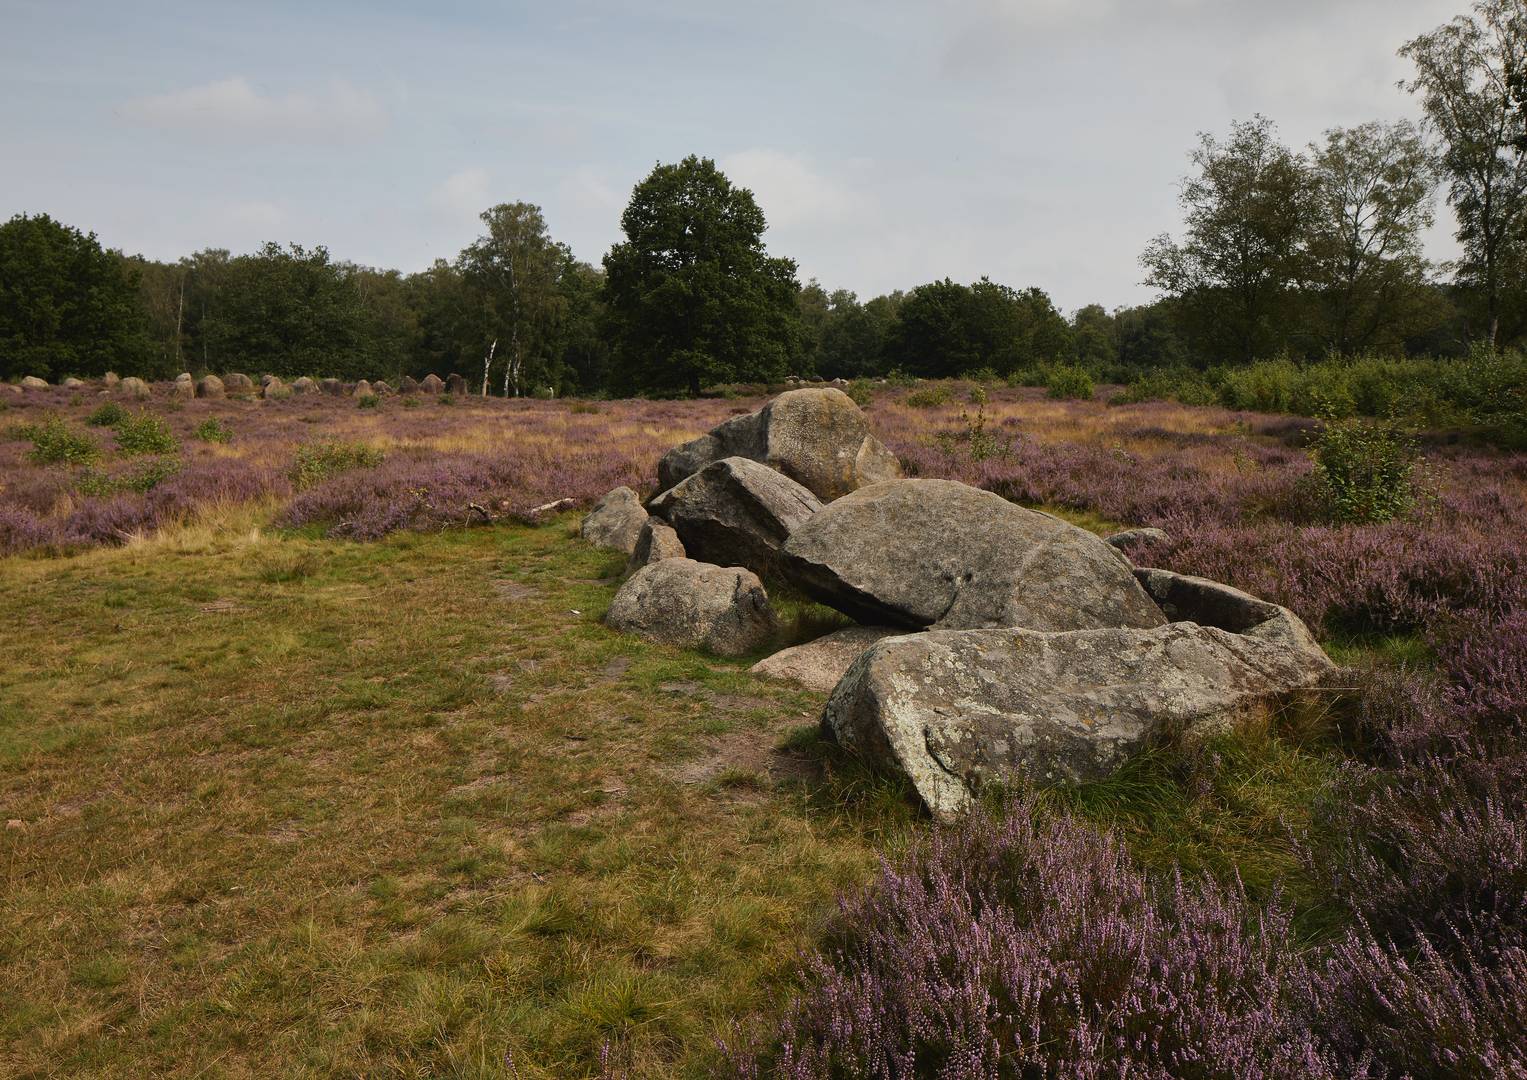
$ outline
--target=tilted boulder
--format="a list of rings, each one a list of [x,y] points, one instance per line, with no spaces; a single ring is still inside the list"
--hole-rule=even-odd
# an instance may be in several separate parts
[[[872,485],[830,503],[797,528],[784,545],[782,563],[787,578],[809,595],[867,624],[944,629],[1012,627],[1057,631],[1115,627],[1150,628],[1166,622],[1162,613],[1133,575],[1126,559],[1096,536],[1052,516],[1018,506],[990,492],[948,480],[906,479]]]
[[[825,503],[866,485],[901,476],[899,461],[869,432],[867,421],[859,407],[842,391],[831,388],[809,388],[784,392],[756,413],[731,418],[702,437],[669,451],[659,463],[659,484],[666,490],[716,460],[734,456],[745,457],[770,466],[810,490]]]
[[[252,380],[247,375],[240,373],[229,373],[222,378],[227,393],[237,395],[252,394],[255,390],[255,386]]]
[[[687,553],[675,530],[664,522],[649,517],[642,526],[627,564],[627,573],[631,574],[645,566],[670,558],[685,558]]]
[[[400,394],[409,395],[418,393],[420,389],[419,382],[410,376],[405,375],[400,378],[399,389]]]
[[[28,390],[48,389],[49,385],[47,381],[38,377],[32,376],[25,376],[20,381],[21,387]]]
[[[824,693],[832,691],[855,661],[869,648],[885,638],[902,635],[905,631],[879,627],[854,626],[845,628],[803,644],[784,649],[758,662],[750,670],[753,674],[798,684],[809,689]]]
[[[945,818],[963,809],[986,784],[1023,779],[1041,783],[1102,778],[1147,746],[1176,739],[1201,739],[1263,715],[1292,692],[1315,682],[1330,669],[1330,662],[1284,644],[1180,621],[1151,629],[1106,629],[1051,633],[1019,629],[936,631],[887,639],[871,647],[853,665],[830,696],[822,718],[823,732],[879,769],[905,777],[931,812]]]
[[[748,570],[737,567],[724,568],[686,558],[673,558],[656,562],[637,571],[617,592],[606,618],[607,625],[656,642],[686,648],[700,648],[721,656],[741,656],[762,647],[777,632],[778,622],[760,580]]]
[[[649,516],[636,493],[630,487],[620,486],[603,496],[583,521],[580,532],[583,538],[596,546],[631,554],[635,547],[640,533]]]
[[[666,520],[676,531],[690,557],[720,565],[743,566],[764,576],[777,571],[782,545],[799,526],[823,507],[809,490],[770,468],[744,457],[729,457],[711,464],[652,500],[648,506],[653,514]]]
[[[465,378],[459,374],[453,373],[448,375],[445,381],[445,389],[447,393],[458,396],[464,396],[467,392],[467,386]]]
[[[443,381],[436,375],[431,373],[426,375],[419,385],[423,393],[430,394],[437,394],[441,392],[444,386]]]
[[[294,395],[306,395],[313,394],[318,392],[318,386],[312,378],[305,376],[301,376],[292,381],[291,388]]]
[[[117,386],[117,391],[134,399],[145,399],[151,396],[151,388],[141,378],[130,376],[121,379]]]
[[[194,378],[187,372],[182,372],[175,379],[172,385],[172,393],[176,398],[192,399],[197,396],[197,387]]]
[[[330,377],[319,380],[318,387],[323,394],[331,396],[344,396],[345,390],[345,384],[337,378]]]
[[[1191,622],[1282,645],[1304,654],[1317,666],[1329,666],[1329,659],[1305,623],[1293,611],[1219,582],[1160,569],[1140,568],[1134,574],[1170,620]]]
[[[196,384],[196,398],[220,399],[226,397],[226,387],[222,380],[215,375],[209,374],[202,377]]]

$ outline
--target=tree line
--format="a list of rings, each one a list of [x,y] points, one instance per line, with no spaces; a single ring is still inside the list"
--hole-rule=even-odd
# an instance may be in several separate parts
[[[1182,231],[1153,240],[1141,257],[1145,282],[1160,292],[1154,302],[1109,310],[1095,303],[1064,316],[1041,288],[944,279],[869,299],[799,280],[795,263],[765,250],[763,209],[705,157],[658,165],[634,190],[620,221],[624,236],[595,267],[552,238],[540,208],[524,201],[496,205],[481,214],[482,234],[454,259],[408,274],[335,260],[326,248],[270,243],[247,255],[211,248],[169,263],[103,250],[94,236],[44,216],[20,214],[0,227],[0,378],[118,373],[165,379],[183,370],[233,370],[378,378],[460,372],[485,394],[699,393],[705,386],[807,375],[828,377],[1010,375],[1071,363],[1118,381],[1148,370],[1241,364],[1272,356],[1316,358],[1332,354],[1462,355],[1478,344],[1501,347],[1527,338],[1527,0],[1480,0],[1472,10],[1401,48],[1416,70],[1403,87],[1421,101],[1426,124],[1373,122],[1334,130],[1302,150],[1281,143],[1274,122],[1260,115],[1200,138],[1181,188]],[[1450,266],[1430,266],[1420,250],[1440,188],[1454,214],[1462,256]]]

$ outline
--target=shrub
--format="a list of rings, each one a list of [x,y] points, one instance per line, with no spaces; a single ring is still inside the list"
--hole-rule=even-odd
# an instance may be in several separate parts
[[[179,460],[172,457],[155,457],[142,462],[126,473],[114,476],[99,472],[93,469],[86,469],[80,477],[77,486],[80,494],[102,497],[128,492],[145,493],[152,490],[164,481],[177,474],[181,468]]]
[[[852,381],[843,391],[861,408],[871,405],[872,400],[872,386],[868,379],[859,378]]]
[[[1310,451],[1315,466],[1312,475],[1313,488],[1328,517],[1338,523],[1361,524],[1383,523],[1406,515],[1415,505],[1417,496],[1416,475],[1420,460],[1416,442],[1395,423],[1342,420],[1327,422]]]
[[[952,399],[952,391],[948,384],[942,383],[913,390],[905,396],[904,402],[907,406],[915,408],[933,408],[948,404]]]
[[[340,473],[354,469],[375,467],[384,460],[383,452],[363,444],[326,441],[299,447],[290,475],[294,486],[300,489],[308,488]]]
[[[402,407],[411,409],[420,407],[421,403],[418,397],[410,395],[402,398]]]
[[[226,444],[232,439],[232,429],[218,418],[213,417],[205,420],[194,429],[193,435],[201,441]]]
[[[357,407],[361,409],[374,409],[378,407],[380,403],[380,398],[374,394],[364,394],[356,399]]]
[[[1050,369],[1045,382],[1047,397],[1054,399],[1079,400],[1090,400],[1094,395],[1094,385],[1091,377],[1085,369],[1074,365],[1059,365]]]
[[[119,451],[126,455],[162,455],[175,454],[179,448],[177,443],[165,422],[147,411],[140,411],[126,417],[118,423],[115,430]]]
[[[100,456],[100,447],[87,434],[73,431],[62,418],[54,416],[37,425],[23,425],[13,430],[17,436],[33,443],[28,459],[40,464],[86,465],[94,461]]]
[[[114,427],[128,417],[128,413],[118,402],[106,402],[93,411],[85,422],[91,426],[104,427]]]

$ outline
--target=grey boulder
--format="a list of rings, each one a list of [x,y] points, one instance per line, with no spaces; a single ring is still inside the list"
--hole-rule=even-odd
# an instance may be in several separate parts
[[[331,396],[343,396],[345,392],[345,386],[343,382],[336,378],[330,377],[319,380],[318,386],[322,393]]]
[[[31,390],[47,389],[49,385],[46,380],[33,376],[25,376],[20,380],[20,384],[24,389]]]
[[[275,399],[287,396],[291,393],[280,378],[273,375],[267,375],[262,378],[262,383],[260,391],[261,397],[267,399]]]
[[[439,394],[443,389],[445,384],[436,374],[430,373],[425,376],[419,383],[419,387],[421,391],[427,394]]]
[[[226,390],[229,394],[244,395],[255,393],[255,385],[250,377],[241,373],[229,373],[222,378]]]
[[[1158,528],[1150,527],[1143,527],[1126,530],[1112,534],[1105,538],[1105,542],[1117,549],[1125,550],[1138,545],[1165,543],[1169,540],[1168,533]]]
[[[292,392],[296,395],[307,395],[317,393],[318,389],[316,382],[311,378],[307,376],[302,376],[293,380],[291,387]]]
[[[172,394],[177,398],[195,399],[197,389],[195,379],[187,372],[183,372],[175,378],[171,388]]]
[[[773,469],[744,457],[730,457],[711,464],[649,502],[650,511],[673,526],[689,556],[719,565],[743,566],[765,576],[775,573],[784,541],[823,506],[809,490]]]
[[[675,530],[665,523],[649,517],[643,524],[639,532],[627,566],[627,574],[632,573],[648,565],[670,558],[685,558],[687,553]]]
[[[374,396],[372,386],[368,380],[362,379],[357,381],[352,390],[352,396],[359,398]]]
[[[666,490],[715,461],[728,457],[744,457],[768,465],[805,487],[825,503],[866,485],[901,476],[899,461],[869,432],[867,420],[857,405],[842,391],[831,388],[808,388],[784,392],[755,413],[734,417],[697,439],[669,451],[659,463],[659,485]]]
[[[583,520],[580,531],[583,538],[596,546],[620,551],[629,555],[634,549],[639,535],[649,516],[635,493],[630,487],[620,486],[606,494]]]
[[[448,375],[445,381],[445,388],[448,393],[458,396],[464,396],[467,392],[467,386],[465,378],[459,374],[453,373]]]
[[[1305,655],[1314,666],[1325,668],[1330,666],[1329,659],[1307,626],[1294,612],[1220,582],[1159,569],[1141,568],[1134,574],[1170,620],[1190,622],[1285,646]]]
[[[121,379],[117,386],[119,392],[136,399],[145,399],[151,396],[151,390],[147,383],[140,378],[134,376],[130,376]]]
[[[226,387],[222,380],[215,375],[209,374],[202,377],[196,385],[195,396],[199,398],[220,399],[226,397]]]
[[[992,493],[949,480],[904,479],[870,485],[830,503],[795,530],[783,547],[782,564],[787,578],[812,597],[866,624],[945,629],[1020,627],[1044,631],[1154,627],[1166,622],[1160,610],[1134,577],[1126,560],[1098,537],[1050,515],[1020,507]]]
[[[617,592],[605,620],[609,626],[660,643],[686,648],[700,648],[721,656],[740,656],[762,647],[777,632],[777,620],[761,582],[753,573],[739,567],[724,568],[681,557],[659,561],[637,571]]]
[[[986,784],[1024,780],[1043,783],[1103,778],[1136,752],[1163,741],[1201,738],[1263,715],[1288,694],[1319,679],[1331,665],[1288,645],[1191,623],[1173,623],[1149,629],[1105,629],[1052,633],[1018,629],[939,631],[887,639],[872,647],[855,662],[831,696],[822,716],[823,732],[879,769],[905,777],[930,811],[941,818],[959,813]]]
[[[885,638],[902,635],[904,631],[881,627],[854,627],[845,628],[803,644],[784,649],[760,661],[750,669],[753,674],[797,684],[811,690],[826,693],[834,689],[854,662],[869,648]]]

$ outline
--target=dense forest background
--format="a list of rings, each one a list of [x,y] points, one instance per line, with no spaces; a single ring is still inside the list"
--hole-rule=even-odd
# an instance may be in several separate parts
[[[709,385],[815,375],[825,377],[1020,375],[1056,365],[1077,365],[1104,381],[1130,382],[1146,372],[1206,370],[1278,356],[1297,361],[1351,354],[1454,357],[1527,339],[1527,65],[1521,0],[1487,0],[1465,15],[1405,45],[1426,124],[1375,122],[1333,130],[1302,150],[1283,144],[1273,123],[1261,115],[1200,139],[1181,189],[1182,229],[1155,239],[1141,255],[1143,280],[1160,294],[1153,303],[1110,310],[1096,303],[1062,314],[1041,286],[940,280],[869,299],[798,278],[795,263],[764,250],[765,216],[748,190],[733,186],[708,158],[658,166],[637,186],[621,222],[626,237],[595,267],[552,238],[538,206],[512,201],[485,210],[482,235],[455,258],[414,273],[355,265],[320,247],[270,243],[246,255],[210,248],[169,263],[102,249],[94,236],[45,216],[20,214],[0,227],[0,378],[134,374],[153,379],[206,370],[384,379],[459,371],[480,391],[513,395],[694,393]],[[1431,265],[1420,248],[1441,193],[1454,218],[1463,254],[1454,264]]]

